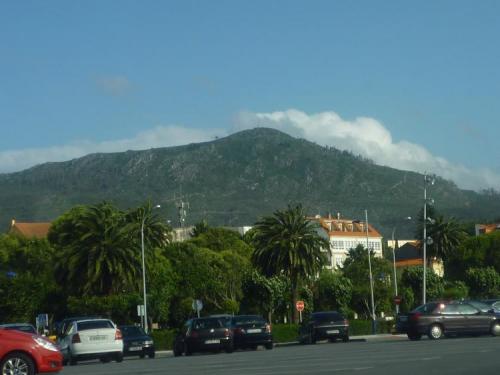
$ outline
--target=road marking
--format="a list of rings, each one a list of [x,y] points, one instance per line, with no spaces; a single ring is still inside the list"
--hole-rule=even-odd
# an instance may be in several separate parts
[[[429,357],[421,358],[422,361],[428,361],[441,359],[441,357],[437,356],[435,357]]]

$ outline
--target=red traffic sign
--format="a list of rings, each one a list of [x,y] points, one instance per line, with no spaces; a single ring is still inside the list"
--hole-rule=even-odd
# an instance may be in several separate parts
[[[400,305],[400,304],[402,300],[401,296],[395,296],[393,300],[396,305]]]
[[[305,305],[304,301],[296,301],[296,307],[297,311],[301,312],[302,311],[304,310],[305,306]]]

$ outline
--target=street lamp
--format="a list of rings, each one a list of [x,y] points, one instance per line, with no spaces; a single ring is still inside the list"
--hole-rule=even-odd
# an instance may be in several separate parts
[[[392,242],[393,262],[393,273],[394,281],[395,297],[398,297],[397,280],[396,262],[395,257],[395,237],[396,226],[394,226],[392,232]],[[396,315],[399,314],[399,304],[396,303]],[[410,220],[413,218],[409,216],[404,219],[406,220]]]
[[[424,174],[424,209],[423,232],[423,289],[422,293],[423,297],[423,304],[426,304],[426,279],[427,257],[426,251],[427,249],[427,243],[429,239],[427,237],[427,203],[433,204],[435,200],[427,198],[427,185],[434,185],[435,181],[434,177]]]
[[[141,225],[141,243],[142,265],[143,287],[143,304],[144,308],[143,313],[143,327],[146,333],[148,333],[147,309],[146,284],[146,275],[145,262],[144,239],[144,228],[146,216],[145,211],[144,211],[142,220]],[[160,205],[157,205],[152,208],[160,208]]]
[[[365,208],[366,234],[366,245],[368,253],[369,275],[370,285],[371,299],[372,321],[372,334],[376,334],[376,319],[374,303],[374,295],[373,280],[371,262],[371,257],[369,245],[369,239],[368,214],[366,209]]]

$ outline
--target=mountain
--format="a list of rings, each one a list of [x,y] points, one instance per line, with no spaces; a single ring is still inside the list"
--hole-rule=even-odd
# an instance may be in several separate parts
[[[173,147],[115,153],[99,153],[64,162],[42,164],[20,172],[0,175],[0,228],[7,228],[12,218],[22,221],[37,221],[52,220],[75,205],[110,201],[123,208],[136,206],[149,199],[162,205],[160,213],[176,226],[177,220],[176,202],[182,197],[189,205],[186,222],[191,225],[206,217],[210,225],[251,225],[261,216],[285,207],[289,203],[302,203],[311,215],[329,213],[355,219],[364,219],[364,210],[368,209],[370,222],[388,236],[395,225],[400,235],[412,235],[414,225],[403,224],[403,217],[416,217],[423,204],[423,178],[421,174],[376,165],[370,161],[343,151],[294,138],[279,131],[265,128],[256,128],[209,142]],[[469,221],[487,220],[500,216],[500,196],[496,193],[480,193],[459,189],[451,182],[437,177],[436,184],[428,189],[428,195],[435,199],[435,210]]]

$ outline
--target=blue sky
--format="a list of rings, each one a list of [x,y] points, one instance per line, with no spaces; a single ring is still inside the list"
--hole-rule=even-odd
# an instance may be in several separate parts
[[[490,186],[500,191],[500,68],[500,1],[488,1],[236,1],[12,1],[0,2],[0,172],[16,171],[46,161],[66,160],[89,153],[168,146],[208,140],[248,127],[270,126],[316,142],[350,150],[371,158],[377,163],[410,170],[434,172],[454,180],[461,187],[477,189]]]

